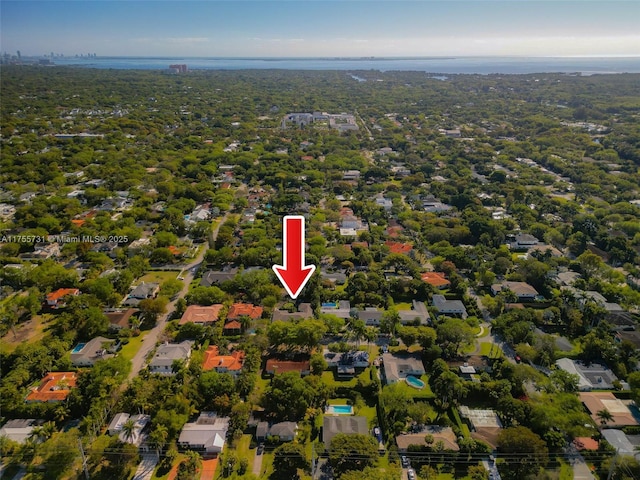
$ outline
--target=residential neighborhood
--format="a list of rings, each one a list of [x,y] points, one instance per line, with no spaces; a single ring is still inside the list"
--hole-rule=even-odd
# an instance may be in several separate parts
[[[584,76],[559,74],[455,75],[441,79],[410,71],[249,71],[200,70],[176,64],[167,71],[3,65],[0,194],[0,426],[1,478],[131,480],[189,479],[488,480],[640,478],[640,205],[637,74]],[[300,266],[316,266],[299,295],[288,294],[271,267],[288,264],[293,247],[282,226],[287,215],[304,219],[303,241],[293,250]],[[604,127],[595,131],[576,123],[588,120]]]

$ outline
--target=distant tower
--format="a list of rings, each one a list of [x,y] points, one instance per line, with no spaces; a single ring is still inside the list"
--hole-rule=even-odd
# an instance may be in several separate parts
[[[17,55],[18,59],[21,59],[21,54],[20,50],[17,50]]]

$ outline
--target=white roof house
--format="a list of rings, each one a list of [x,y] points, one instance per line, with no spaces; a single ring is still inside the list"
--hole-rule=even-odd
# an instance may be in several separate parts
[[[229,417],[218,417],[215,412],[202,412],[199,418],[194,422],[185,424],[179,436],[178,443],[180,447],[208,453],[221,453],[224,447],[225,442],[230,420]]]
[[[178,344],[167,344],[161,345],[157,348],[156,353],[149,364],[149,369],[151,373],[155,373],[163,375],[173,375],[172,366],[174,361],[178,360],[182,360],[186,361],[190,358],[192,342],[188,341],[184,341]]]
[[[9,421],[0,428],[0,437],[5,437],[11,440],[19,443],[23,443],[28,439],[35,428],[43,422],[42,420],[28,419],[14,419]]]

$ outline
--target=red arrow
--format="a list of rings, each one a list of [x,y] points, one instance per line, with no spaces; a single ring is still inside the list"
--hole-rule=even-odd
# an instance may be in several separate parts
[[[303,216],[293,215],[288,215],[283,218],[283,261],[284,265],[273,265],[272,268],[278,278],[292,299],[296,299],[316,269],[315,265],[305,266],[304,252],[305,248],[305,235],[304,224],[305,220]]]

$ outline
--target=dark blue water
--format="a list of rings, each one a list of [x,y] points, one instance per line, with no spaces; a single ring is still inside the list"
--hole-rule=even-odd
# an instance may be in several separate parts
[[[370,57],[361,59],[357,58],[213,58],[191,57],[99,57],[97,58],[58,58],[53,62],[57,65],[77,66],[104,69],[131,69],[160,70],[167,69],[170,64],[187,64],[190,70],[230,70],[253,69],[318,70],[337,70],[418,71],[443,74],[520,74],[548,72],[593,74],[618,73],[640,73],[640,57],[566,58],[520,57],[469,57],[387,58]]]

